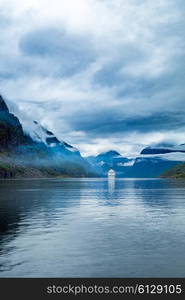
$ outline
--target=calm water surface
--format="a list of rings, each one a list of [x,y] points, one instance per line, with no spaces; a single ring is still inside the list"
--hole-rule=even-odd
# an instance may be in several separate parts
[[[0,277],[185,277],[185,181],[158,179],[119,179],[115,182],[109,182],[105,179],[44,179],[40,180],[0,180]]]

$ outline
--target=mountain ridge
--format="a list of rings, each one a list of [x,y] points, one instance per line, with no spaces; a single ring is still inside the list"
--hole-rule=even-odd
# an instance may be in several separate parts
[[[116,173],[117,177],[126,177],[135,178],[133,177],[142,178],[147,178],[158,177],[165,172],[179,164],[185,161],[185,144],[180,145],[168,148],[168,151],[166,151],[166,147],[148,147],[143,149],[140,154],[134,157],[123,157],[119,152],[112,150],[101,153],[93,157],[94,156],[87,157],[88,161],[96,168],[96,171],[104,177],[107,176],[107,173],[110,168],[113,168]],[[153,151],[153,149],[159,149],[159,151]],[[143,151],[146,149],[151,149],[148,151]],[[114,155],[115,151],[118,155]],[[112,155],[109,155],[110,152]]]
[[[183,144],[180,145],[176,147],[162,146],[164,147],[160,146],[153,146],[155,147],[150,146],[143,149],[140,154],[150,155],[151,154],[163,154],[175,152],[180,152],[185,153],[185,145]]]
[[[92,176],[93,172],[93,168],[89,164],[81,155],[77,149],[63,141],[61,141],[50,131],[42,126],[36,121],[32,121],[35,131],[29,133],[24,131],[22,125],[19,120],[19,118],[9,111],[8,107],[4,99],[0,95],[0,177],[8,177],[8,178],[20,176],[21,172],[23,177],[25,173],[29,176],[28,169],[33,171],[29,174],[32,178],[34,175],[34,169],[35,171],[35,175],[40,177],[53,174],[56,176],[78,176],[76,177]],[[38,137],[33,136],[34,134]]]

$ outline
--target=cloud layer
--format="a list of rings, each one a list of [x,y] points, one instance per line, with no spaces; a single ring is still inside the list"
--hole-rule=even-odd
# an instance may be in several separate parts
[[[20,110],[27,112],[31,118],[41,120],[42,124],[55,132],[57,136],[78,147],[84,155],[93,154],[112,148],[121,152],[126,155],[132,155],[140,150],[145,145],[164,142],[177,143],[185,142],[185,123],[184,119],[185,107],[185,89],[184,85],[185,75],[185,41],[184,34],[185,22],[183,14],[185,3],[181,0],[116,0],[55,0],[51,1],[45,0],[32,0],[23,2],[19,0],[1,0],[0,7],[0,90],[3,96],[17,104]]]

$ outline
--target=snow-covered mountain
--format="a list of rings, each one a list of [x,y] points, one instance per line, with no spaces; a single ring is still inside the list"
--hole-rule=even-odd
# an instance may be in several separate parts
[[[36,121],[32,121],[17,110],[15,106],[11,106],[11,111],[3,98],[0,95],[0,169],[1,167],[1,161],[6,161],[10,166],[11,170],[14,163],[15,167],[15,171],[16,173],[17,166],[28,169],[33,167],[41,173],[43,172],[39,170],[44,168],[44,174],[47,173],[46,169],[50,169],[51,173],[63,174],[73,176],[92,176],[93,172],[93,168],[89,164],[81,155],[78,149],[59,139],[49,130],[44,127]],[[19,114],[17,118],[17,113]],[[6,176],[6,169],[5,174]]]
[[[55,136],[53,132],[50,131],[44,127],[36,121],[32,121],[29,127],[29,131],[27,131],[27,132],[31,138],[39,143],[44,143],[47,147],[54,148],[59,147],[69,154],[75,154],[80,156],[80,153],[78,149],[61,140],[60,140]],[[23,127],[24,129],[24,124]]]
[[[166,171],[175,166],[185,161],[185,143],[177,146],[171,147],[148,147],[142,150],[140,155],[133,157],[124,157],[118,152],[113,150],[100,154],[95,157],[88,157],[88,161],[96,168],[97,172],[103,176],[107,176],[107,172],[111,167],[115,170],[117,177],[136,177],[140,178],[147,177],[145,178],[157,177]]]
[[[111,151],[103,152],[96,156],[93,156],[87,157],[87,159],[93,166],[99,174],[103,176],[107,176],[107,173],[110,168],[112,168],[116,171],[117,175],[121,177],[123,174],[123,167],[125,168],[131,165],[133,165],[134,161],[134,160],[127,158],[123,157],[120,153],[114,150],[109,150]]]
[[[178,165],[184,162],[185,162],[185,144],[180,145],[168,147],[162,146],[164,147],[148,147],[142,150],[140,156],[136,157],[135,162],[133,168],[134,173],[138,174],[139,171],[143,177],[157,177],[161,175],[161,174]]]

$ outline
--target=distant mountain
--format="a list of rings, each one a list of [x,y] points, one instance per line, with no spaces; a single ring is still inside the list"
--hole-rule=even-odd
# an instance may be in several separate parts
[[[141,154],[149,155],[152,154],[163,154],[175,152],[180,152],[185,153],[185,144],[181,144],[181,145],[174,147],[170,146],[172,147],[167,146],[149,147],[144,148],[141,152]]]
[[[171,158],[166,156],[166,158],[164,153],[162,158],[162,155],[160,156],[149,157],[147,154],[146,157],[142,156],[140,156],[136,158],[134,163],[130,172],[131,177],[148,178],[153,178],[158,177],[164,172],[182,162],[181,158],[175,157]],[[185,160],[185,156],[184,154],[184,158]]]
[[[124,171],[130,163],[132,163],[130,159],[124,157],[118,152],[114,150],[109,150],[111,151],[103,152],[96,156],[93,156],[87,157],[87,159],[91,165],[95,168],[96,172],[102,176],[107,176],[107,173],[110,168],[112,168],[116,171],[117,175],[118,176],[122,177],[123,173],[123,166],[124,168],[125,166]]]
[[[121,157],[121,156],[117,151],[111,150],[106,152],[105,152],[98,154],[100,155],[95,156],[91,156],[87,157],[87,160],[91,162],[96,163],[100,165],[104,164],[102,163],[107,163],[112,164],[114,160]]]
[[[102,176],[107,176],[107,173],[110,168],[114,169],[117,177],[146,178],[159,177],[161,174],[175,166],[185,161],[185,145],[183,144],[178,146],[169,148],[168,149],[160,147],[161,148],[155,148],[149,147],[142,150],[140,155],[136,157],[129,158],[121,156],[121,154],[116,151],[112,150],[98,155],[94,157],[87,157],[88,161],[92,164],[98,173]]]
[[[121,157],[120,153],[118,153],[118,152],[114,150],[109,150],[111,151],[104,152],[96,156],[97,161],[99,161],[103,160],[109,162],[113,161],[116,157],[116,159],[120,157]]]
[[[7,105],[1,95],[0,97],[0,177],[12,177],[31,176],[42,177],[62,175],[65,176],[92,176],[94,173],[93,169],[85,159],[81,155],[77,149],[63,141],[60,141],[53,133],[42,126],[36,121],[31,121],[30,129],[26,131],[24,129],[24,124],[21,124],[18,118],[10,112]]]

